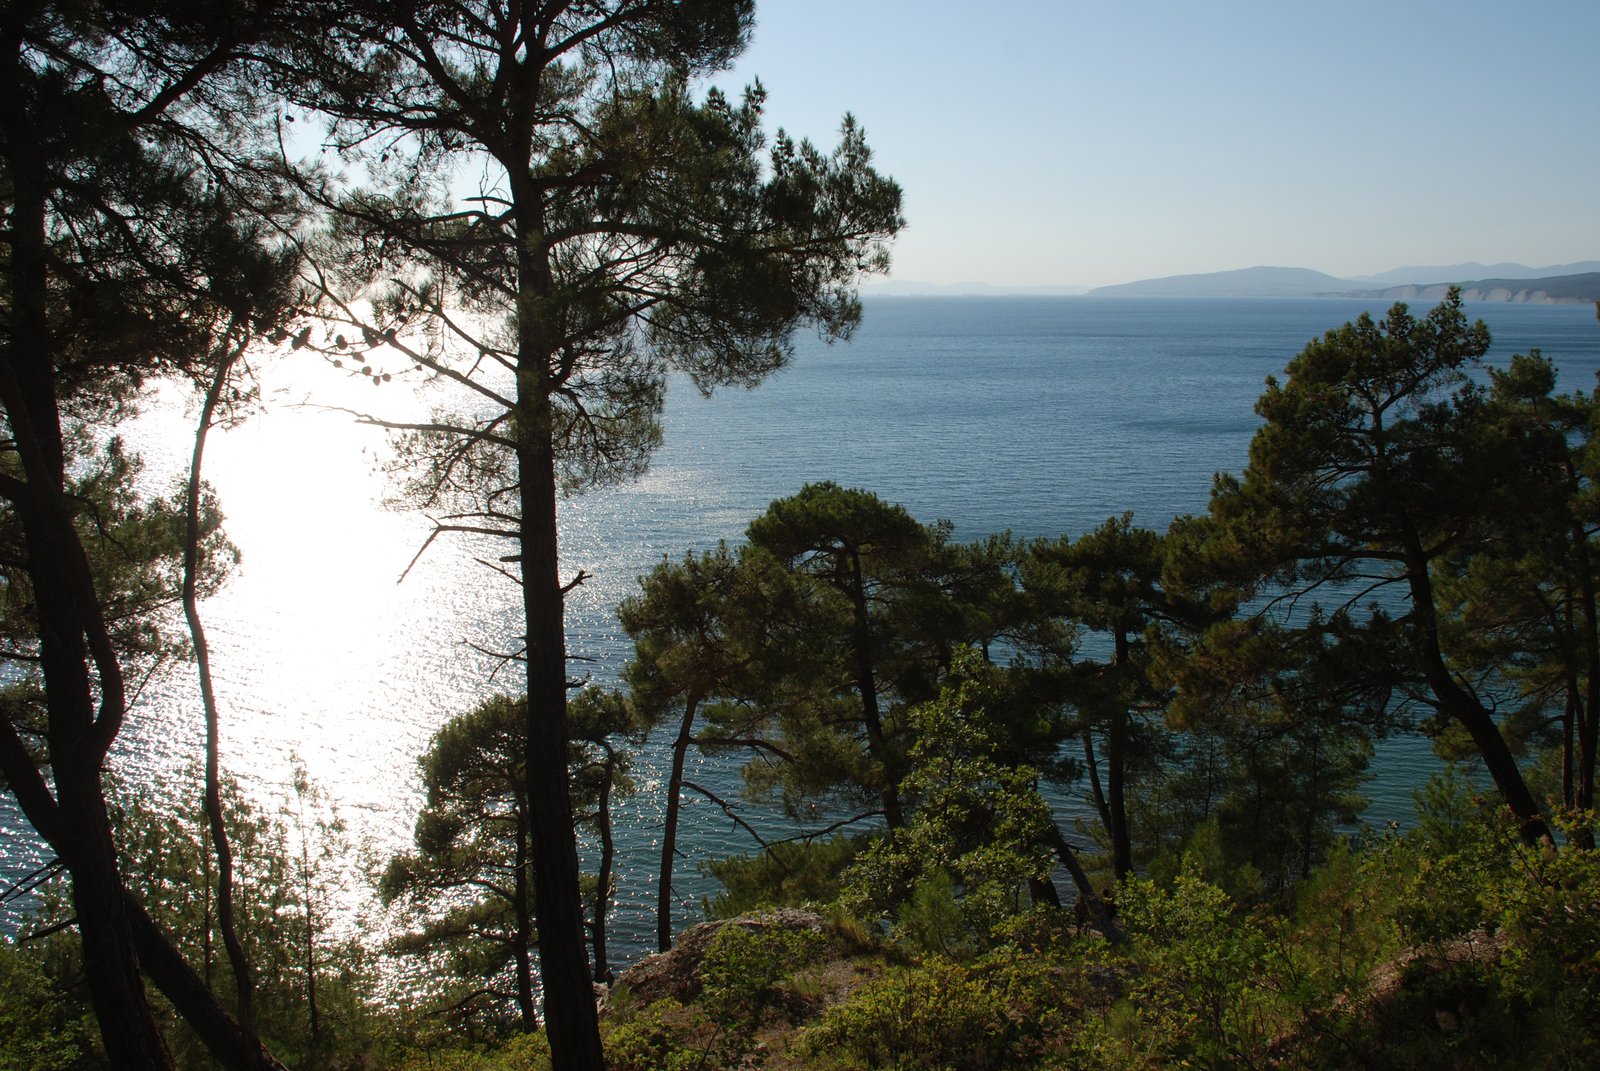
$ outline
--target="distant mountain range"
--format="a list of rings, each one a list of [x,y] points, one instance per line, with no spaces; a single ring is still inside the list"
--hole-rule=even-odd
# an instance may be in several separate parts
[[[1587,303],[1600,300],[1600,260],[1534,269],[1520,264],[1485,265],[1474,263],[1446,266],[1401,268],[1377,275],[1342,279],[1304,268],[1262,266],[1214,273],[1166,277],[1091,289],[1088,293],[1095,296],[1204,297],[1352,297],[1403,300],[1438,300],[1452,284],[1460,286],[1466,300],[1511,301],[1542,303]]]
[[[1261,266],[1222,272],[1164,277],[1095,288],[1065,285],[1020,287],[974,282],[941,284],[904,280],[869,282],[861,288],[866,295],[925,296],[1073,295],[1171,297],[1344,297],[1423,301],[1441,299],[1450,285],[1460,285],[1467,300],[1506,301],[1541,303],[1587,303],[1600,301],[1600,260],[1537,268],[1511,263],[1402,267],[1378,274],[1339,278],[1307,268]]]
[[[1585,261],[1575,263],[1536,268],[1514,263],[1498,263],[1489,265],[1473,262],[1444,266],[1420,266],[1404,267],[1374,275],[1352,276],[1349,281],[1362,286],[1383,288],[1416,284],[1426,281],[1453,280],[1520,280],[1590,273],[1600,271],[1600,261]]]

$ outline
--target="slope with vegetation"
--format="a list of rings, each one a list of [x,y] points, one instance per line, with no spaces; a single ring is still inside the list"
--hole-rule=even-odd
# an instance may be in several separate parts
[[[1403,307],[1327,332],[1266,386],[1246,467],[1215,482],[1209,510],[1157,533],[1120,516],[1074,539],[964,543],[865,490],[817,482],[769,505],[736,546],[662,562],[619,611],[635,652],[617,690],[578,690],[569,678],[562,612],[556,496],[637,475],[656,444],[664,376],[683,371],[701,388],[754,383],[783,364],[799,324],[844,337],[859,319],[854,279],[885,266],[900,199],[848,119],[835,151],[764,135],[759,87],[738,104],[696,86],[743,47],[753,10],[740,0],[226,6],[202,10],[157,0],[141,5],[22,3],[0,15],[0,201],[0,591],[0,777],[54,858],[34,876],[41,911],[0,953],[0,1061],[31,1067],[770,1067],[1587,1066],[1596,1060],[1595,772],[1600,730],[1600,597],[1596,590],[1596,393],[1556,394],[1553,368],[1534,352],[1482,373],[1487,331],[1464,316],[1458,291],[1421,318]],[[117,783],[105,771],[141,678],[193,652],[209,694],[200,597],[223,580],[231,554],[200,472],[206,430],[252,405],[249,366],[279,351],[310,350],[381,385],[395,361],[460,394],[430,420],[396,422],[407,495],[452,533],[506,540],[490,567],[520,606],[519,687],[451,720],[429,744],[415,846],[382,869],[396,937],[371,947],[336,925],[325,861],[340,839],[300,777],[293,820],[251,810],[221,773],[214,703],[191,795]],[[598,1013],[594,985],[610,982],[611,801],[630,790],[628,751],[658,728],[671,742],[657,930],[672,984],[629,972]],[[1350,833],[1374,739],[1419,729],[1480,774],[1484,798],[1442,782],[1409,835]],[[754,855],[714,863],[729,924],[679,937],[677,803],[686,792],[710,796],[759,840]],[[188,484],[173,498],[152,497],[118,432],[151,383],[178,384],[202,399]],[[318,120],[361,182],[284,159],[281,99]],[[739,771],[743,796],[714,792],[685,773],[689,755]],[[494,178],[462,209],[441,176],[488,163]],[[748,807],[778,808],[804,835],[764,841]],[[813,913],[746,916],[747,909],[804,904]]]

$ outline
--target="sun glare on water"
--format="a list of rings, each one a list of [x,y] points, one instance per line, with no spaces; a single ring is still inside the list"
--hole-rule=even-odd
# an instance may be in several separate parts
[[[504,647],[504,611],[515,597],[513,586],[472,561],[458,544],[437,543],[400,582],[432,526],[416,511],[383,508],[396,486],[383,466],[389,450],[387,434],[352,415],[369,411],[412,420],[420,403],[408,388],[374,388],[368,379],[305,363],[284,362],[263,384],[262,404],[208,438],[203,473],[218,495],[226,534],[242,555],[222,589],[202,606],[219,700],[224,764],[258,800],[275,807],[287,798],[296,765],[303,766],[313,785],[336,787],[343,819],[383,844],[410,832],[381,816],[410,810],[405,800],[416,791],[415,760],[433,729],[491,690],[488,660],[471,647]],[[203,724],[192,668],[176,667],[145,697],[127,743],[129,763],[161,777],[199,758]],[[175,481],[186,474],[196,415],[184,401],[167,394],[154,400],[130,439],[147,459],[153,481]]]

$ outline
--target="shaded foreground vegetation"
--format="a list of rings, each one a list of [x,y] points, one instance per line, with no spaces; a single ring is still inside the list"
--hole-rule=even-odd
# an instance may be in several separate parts
[[[861,919],[844,905],[859,901],[872,874],[822,843],[789,854],[790,867],[837,891],[831,898],[807,901],[782,880],[745,882],[742,894],[770,907],[687,932],[678,949],[624,972],[607,998],[601,1027],[610,1066],[623,1071],[754,1066],[774,1068],[1326,1068],[1591,1067],[1600,1056],[1600,862],[1593,853],[1522,844],[1494,804],[1446,775],[1419,794],[1417,825],[1405,834],[1370,832],[1355,846],[1337,849],[1290,895],[1263,900],[1251,875],[1225,863],[1214,840],[1201,837],[1162,873],[1118,885],[1115,941],[1108,941],[1069,911],[1037,904],[995,914],[938,873],[920,881],[887,925]],[[292,951],[302,909],[291,896],[247,914],[261,970],[263,1031],[280,1053],[300,1066],[509,1071],[552,1066],[541,1033],[472,1035],[379,995],[354,946],[325,952],[321,1036],[314,1037]],[[77,990],[71,940],[0,948],[0,1068],[64,1067],[95,1049],[88,1009]],[[208,1061],[171,1029],[181,1064],[203,1068]],[[254,850],[247,836],[240,850],[248,868]],[[772,910],[798,899],[812,910]]]

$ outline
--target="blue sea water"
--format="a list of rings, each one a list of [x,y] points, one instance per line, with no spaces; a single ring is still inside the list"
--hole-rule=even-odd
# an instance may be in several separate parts
[[[861,330],[850,345],[802,344],[792,367],[756,390],[702,399],[680,388],[669,404],[666,446],[641,484],[571,503],[565,524],[569,548],[625,522],[636,572],[662,555],[738,538],[745,524],[771,501],[820,478],[867,488],[927,521],[949,519],[959,540],[1007,530],[1020,537],[1078,535],[1127,510],[1143,526],[1162,528],[1179,514],[1204,511],[1214,473],[1241,470],[1258,420],[1252,409],[1267,376],[1278,372],[1311,339],[1368,311],[1381,316],[1388,304],[1327,299],[1198,300],[989,297],[983,298],[869,298]],[[1600,326],[1591,307],[1483,303],[1468,306],[1495,334],[1490,364],[1536,347],[1556,361],[1563,389],[1592,389],[1600,364]],[[1379,745],[1368,817],[1375,822],[1410,818],[1413,792],[1438,766],[1426,741],[1408,737]],[[602,573],[571,625],[573,650],[618,651],[618,638],[605,610],[630,588],[631,577]],[[738,846],[740,836],[723,829],[714,850]],[[709,834],[719,823],[708,812],[701,827]]]
[[[569,648],[598,681],[610,680],[629,652],[613,611],[655,561],[740,538],[746,524],[773,500],[823,478],[871,490],[927,521],[947,518],[962,541],[1007,529],[1021,537],[1077,535],[1126,510],[1149,528],[1205,507],[1213,473],[1243,468],[1261,386],[1313,337],[1381,304],[1329,299],[879,298],[867,298],[863,324],[848,345],[800,338],[792,365],[758,388],[700,397],[686,382],[670,385],[664,446],[640,482],[567,500],[561,511],[564,568],[591,574],[568,602]],[[231,585],[206,606],[224,709],[227,765],[268,806],[282,805],[293,763],[303,765],[371,857],[405,845],[418,801],[414,762],[434,728],[494,690],[515,686],[481,650],[508,647],[515,632],[515,592],[477,561],[483,548],[436,546],[402,584],[393,583],[427,533],[425,520],[386,511],[376,502],[371,469],[382,460],[376,440],[353,440],[347,419],[286,409],[218,439],[212,476],[245,559]],[[665,750],[658,742],[637,757],[638,793],[619,814],[620,882],[613,918],[614,957],[624,961],[649,947]],[[1535,347],[1554,359],[1566,389],[1590,389],[1600,366],[1600,326],[1588,306],[1469,305],[1495,333],[1492,363]],[[193,683],[180,676],[154,683],[129,727],[119,761],[131,778],[160,777],[199,752]],[[751,850],[752,842],[713,806],[690,802],[682,841],[680,917],[691,922],[712,885],[695,871],[703,860]],[[1378,755],[1370,816],[1379,821],[1409,815],[1411,791],[1437,766],[1425,741],[1387,743]],[[0,875],[15,872],[35,855],[13,811],[0,810]],[[738,786],[724,771],[701,769],[730,792]],[[167,442],[164,423],[149,438]]]

